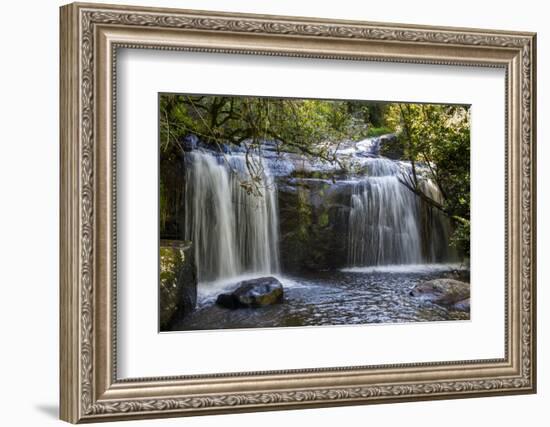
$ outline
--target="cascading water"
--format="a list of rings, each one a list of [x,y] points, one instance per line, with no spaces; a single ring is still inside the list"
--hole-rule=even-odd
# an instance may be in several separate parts
[[[353,183],[350,206],[348,230],[348,265],[353,267],[400,264],[415,264],[453,261],[456,255],[449,245],[450,225],[448,218],[434,208],[429,206],[399,181],[401,176],[412,173],[410,165],[378,156],[378,144],[375,138],[356,144],[367,151],[371,157],[365,159],[362,163],[364,174]],[[430,179],[422,179],[421,183],[424,193],[436,201],[442,201],[439,191]]]
[[[425,203],[421,203],[421,216],[424,233],[423,243],[424,243],[423,251],[425,258],[428,262],[441,262],[456,261],[458,257],[456,251],[450,244],[450,238],[452,231],[451,224],[449,218],[440,211],[434,208],[430,207]],[[424,179],[420,183],[421,190],[429,197],[433,200],[441,204],[443,203],[443,198],[439,189],[433,181],[428,179]]]
[[[258,177],[260,194],[251,194],[243,183],[252,181],[244,153],[236,153],[223,155],[204,150],[195,150],[186,154],[185,221],[185,238],[194,242],[199,281],[227,280],[245,274],[270,274],[279,272],[279,217],[276,179],[287,176],[293,169],[292,161],[278,159],[277,168],[273,168],[273,159],[255,159],[262,166]],[[452,227],[446,216],[420,199],[399,180],[405,175],[413,173],[408,163],[379,156],[379,138],[370,138],[347,148],[346,154],[359,162],[362,171],[352,180],[345,180],[345,186],[352,185],[347,220],[348,235],[347,244],[347,267],[359,267],[453,262],[457,259],[455,251],[448,245]],[[421,167],[418,171],[422,191],[435,201],[442,202],[440,191],[433,182],[422,176]]]
[[[353,184],[349,220],[349,263],[353,266],[359,266],[393,264],[412,264],[421,262],[421,243],[418,217],[419,205],[417,197],[399,182],[397,172],[398,167],[389,160],[383,159],[370,159],[367,165],[372,176],[365,177]]]
[[[186,221],[185,238],[195,243],[195,255],[199,281],[213,281],[219,279],[226,279],[248,273],[268,274],[279,270],[278,241],[278,220],[276,187],[267,170],[260,175],[259,194],[251,194],[240,184],[251,179],[244,156],[240,154],[221,156],[211,153],[199,151],[194,151],[186,155],[186,174],[185,203]]]

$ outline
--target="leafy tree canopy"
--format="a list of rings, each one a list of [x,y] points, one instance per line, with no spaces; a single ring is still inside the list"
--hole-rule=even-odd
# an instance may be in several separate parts
[[[197,135],[203,143],[220,147],[224,144],[246,145],[249,149],[257,149],[261,142],[267,140],[275,140],[279,142],[281,151],[300,152],[331,162],[337,162],[335,141],[364,138],[368,135],[369,125],[379,125],[383,105],[354,101],[332,101],[305,99],[280,99],[253,97],[163,95],[160,101],[161,147],[165,150],[169,149],[171,144],[177,144],[182,137],[190,133]]]

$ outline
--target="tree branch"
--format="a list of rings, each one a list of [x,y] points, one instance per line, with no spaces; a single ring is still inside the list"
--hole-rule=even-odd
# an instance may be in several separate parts
[[[424,193],[421,189],[417,187],[412,184],[412,180],[408,174],[403,173],[402,176],[398,177],[399,182],[402,184],[412,192],[421,198],[422,200],[443,213],[451,219],[457,222],[465,224],[470,222],[469,220],[454,214],[446,208],[440,203],[430,197]]]

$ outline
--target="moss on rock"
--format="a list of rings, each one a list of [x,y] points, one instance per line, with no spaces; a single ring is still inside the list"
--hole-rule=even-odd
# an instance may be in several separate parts
[[[160,278],[159,282],[160,316],[160,331],[169,330],[175,321],[183,317],[195,308],[197,296],[197,280],[196,267],[191,242],[186,241],[162,240],[160,244]]]

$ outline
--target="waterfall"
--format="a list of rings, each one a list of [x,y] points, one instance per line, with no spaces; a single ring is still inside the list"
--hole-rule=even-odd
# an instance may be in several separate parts
[[[455,254],[449,247],[450,224],[448,218],[422,201],[399,181],[399,176],[404,173],[410,173],[402,163],[383,158],[370,158],[364,162],[366,174],[352,184],[348,231],[348,265],[353,266],[362,266],[429,263],[453,260]],[[425,179],[423,185],[427,195],[440,201],[439,191],[431,181]]]
[[[252,180],[243,154],[221,156],[211,153],[199,151],[194,151],[186,154],[185,205],[185,239],[193,241],[199,281],[210,281],[222,278],[225,279],[248,273],[268,274],[279,270],[278,242],[278,221],[276,185],[267,170],[261,171],[258,189],[260,194],[250,194],[241,183]]]
[[[279,272],[279,216],[277,180],[287,183],[288,170],[293,170],[293,160],[280,160],[285,167],[273,167],[273,158],[252,158],[257,170],[251,177],[245,154],[240,152],[224,155],[201,149],[186,153],[185,161],[184,216],[184,239],[193,241],[199,282],[208,282],[229,279],[246,274],[270,274]],[[450,221],[443,213],[429,205],[400,182],[400,176],[412,173],[411,166],[405,162],[379,157],[379,139],[369,139],[356,144],[358,151],[351,153],[362,169],[351,180],[347,177],[338,185],[334,185],[334,194],[340,191],[344,198],[340,204],[342,227],[348,234],[343,245],[341,263],[353,267],[442,263],[456,261],[457,255],[448,243],[452,231]],[[426,177],[425,171],[419,166],[417,170],[422,191],[436,201],[443,202],[438,187]],[[250,191],[248,184],[255,181],[258,191]]]
[[[450,237],[452,233],[451,223],[448,217],[440,211],[427,205],[427,203],[422,203],[421,208],[421,217],[423,221],[423,226],[426,231],[424,241],[425,245],[424,250],[426,260],[430,262],[437,262],[454,261],[458,258],[456,251],[450,244]],[[433,200],[441,204],[444,200],[439,189],[433,181],[429,179],[425,179],[420,182],[420,188],[424,193]]]

